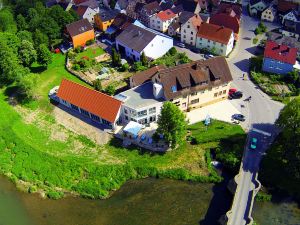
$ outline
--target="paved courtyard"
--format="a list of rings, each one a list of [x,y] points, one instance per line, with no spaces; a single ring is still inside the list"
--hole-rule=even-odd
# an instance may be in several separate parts
[[[195,109],[187,113],[187,118],[189,119],[189,123],[191,124],[205,120],[208,114],[211,118],[227,122],[232,122],[231,117],[232,115],[237,113],[241,113],[231,102],[231,100],[226,100],[210,105],[201,108]]]

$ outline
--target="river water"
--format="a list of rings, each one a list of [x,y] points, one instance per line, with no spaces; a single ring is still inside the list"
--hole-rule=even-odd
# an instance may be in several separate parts
[[[153,179],[133,180],[128,182],[119,190],[114,193],[111,198],[104,200],[92,200],[80,198],[69,197],[59,200],[41,199],[38,195],[19,192],[12,183],[3,177],[0,177],[0,225],[114,225],[166,225],[170,224],[175,225],[212,225],[217,224],[217,220],[229,209],[232,200],[232,196],[226,189],[226,181],[222,184],[217,185],[185,182],[166,179]],[[291,202],[284,203],[260,203],[255,205],[254,214],[260,225],[300,225],[300,211],[295,203]]]

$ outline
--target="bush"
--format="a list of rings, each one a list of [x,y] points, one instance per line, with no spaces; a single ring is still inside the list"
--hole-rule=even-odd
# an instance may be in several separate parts
[[[258,40],[257,38],[253,38],[252,42],[253,44],[257,44]]]
[[[115,94],[116,90],[114,85],[108,85],[105,89],[105,93],[112,96],[113,95]]]
[[[86,42],[87,47],[88,46],[91,45],[95,43],[95,40],[93,39],[89,40]]]
[[[100,91],[102,90],[102,86],[101,81],[100,79],[97,79],[93,81],[93,85],[95,89],[95,90]]]
[[[260,192],[259,191],[255,197],[255,200],[259,202],[264,202],[273,200],[272,199],[272,195]]]
[[[81,68],[79,64],[73,64],[72,69],[76,71],[79,71]]]
[[[130,67],[128,63],[126,63],[121,66],[121,71],[123,72],[128,71]]]
[[[28,193],[33,193],[37,192],[37,187],[35,186],[30,186],[28,189]]]
[[[83,47],[81,46],[76,47],[74,50],[76,53],[79,53],[83,51]]]
[[[144,67],[140,61],[138,61],[134,63],[132,67],[133,70],[137,72],[140,71],[142,71],[148,69],[145,65]]]
[[[46,195],[47,195],[48,198],[56,200],[61,198],[65,195],[63,194],[65,193],[51,190],[49,191],[48,191]]]
[[[172,56],[176,55],[177,51],[175,47],[173,47],[167,52]]]

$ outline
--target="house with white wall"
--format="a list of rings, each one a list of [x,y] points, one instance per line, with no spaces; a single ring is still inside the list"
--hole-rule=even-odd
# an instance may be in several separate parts
[[[260,17],[262,12],[268,7],[269,3],[265,0],[250,0],[248,6],[249,12],[251,17],[252,16],[258,16]]]
[[[195,46],[196,42],[197,33],[199,28],[201,25],[202,21],[201,17],[197,14],[195,14],[188,12],[184,12],[180,15],[181,31],[181,42],[185,43],[189,45]]]
[[[143,52],[145,56],[151,59],[156,59],[162,56],[167,53],[169,49],[173,47],[173,38],[151,29],[143,26],[139,26],[134,24],[130,24],[126,29],[124,29],[122,33],[116,37],[116,48],[121,54],[125,54],[129,58],[135,61],[139,61]]]
[[[74,6],[73,8],[74,10],[81,19],[88,19],[88,20],[92,25],[94,22],[94,17],[98,12],[99,14],[99,7],[94,9],[91,8],[87,6]]]
[[[197,36],[196,47],[200,49],[206,49],[217,55],[227,56],[232,50],[234,45],[234,34],[232,30],[228,28],[222,26],[206,23],[202,23],[197,34]]]
[[[295,23],[300,22],[299,14],[298,11],[293,9],[293,10],[288,11],[287,13],[282,16],[282,24],[285,24],[286,21],[290,21]]]
[[[270,21],[268,22],[273,22],[276,17],[277,10],[276,9],[274,5],[272,4],[266,8],[262,13],[261,16],[261,20]]]
[[[177,17],[178,16],[169,9],[168,9],[164,11],[162,11],[154,15],[150,18],[150,28],[156,30],[160,31],[165,33],[168,29],[170,25]]]

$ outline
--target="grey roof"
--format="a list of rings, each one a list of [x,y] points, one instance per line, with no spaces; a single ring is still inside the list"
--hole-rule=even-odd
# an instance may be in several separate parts
[[[164,101],[164,99],[163,98],[157,99],[156,100],[153,94],[153,86],[152,82],[148,82],[141,85],[139,86],[120,93],[113,98],[115,98],[124,102],[126,102],[123,104],[131,108],[136,108],[134,109],[140,108]]]
[[[144,29],[138,26],[131,24],[118,36],[116,37],[116,41],[117,41],[126,46],[138,52],[140,52],[155,38],[156,34],[148,29]]]
[[[184,11],[180,14],[179,18],[179,22],[182,24],[184,24],[191,18],[196,14],[193,13],[188,11]]]
[[[89,0],[78,4],[77,6],[87,6],[93,9],[100,7],[99,6],[98,2],[95,0]]]
[[[269,32],[268,35],[268,40],[274,41],[275,42],[280,45],[286,45],[292,48],[296,48],[300,53],[300,43],[297,38],[290,37],[282,35],[283,34],[273,32]]]
[[[126,9],[129,3],[128,0],[118,0],[117,2],[121,10]]]
[[[93,28],[87,19],[82,19],[80,20],[67,25],[66,26],[67,31],[71,37],[76,36],[76,35],[84,33],[90,30],[93,30]]]
[[[107,21],[108,21],[115,18],[119,13],[119,10],[115,9],[111,9],[113,10],[104,10],[99,13],[100,19],[101,17],[102,22]]]

